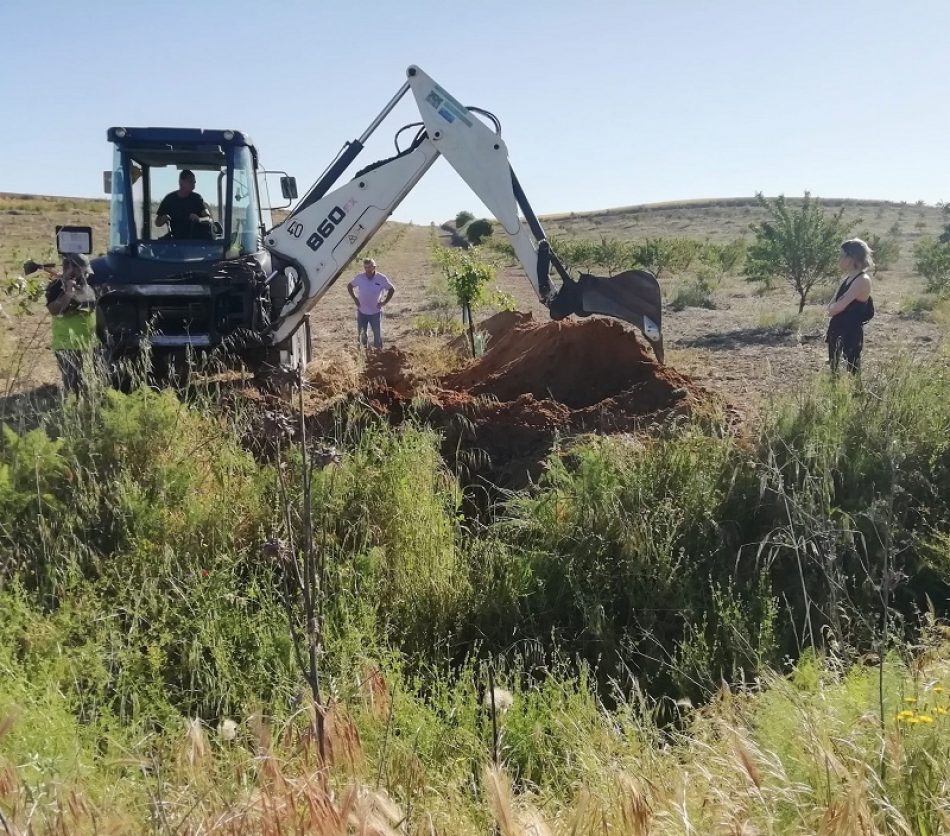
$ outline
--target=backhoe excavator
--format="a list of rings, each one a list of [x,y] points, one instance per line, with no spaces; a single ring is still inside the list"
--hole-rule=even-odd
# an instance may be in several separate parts
[[[553,252],[510,164],[499,121],[490,111],[464,106],[417,66],[409,66],[405,83],[357,139],[346,142],[336,158],[277,226],[271,226],[269,208],[262,208],[261,185],[265,180],[252,139],[238,130],[112,127],[106,133],[114,148],[114,165],[104,178],[110,197],[110,237],[106,255],[93,259],[91,284],[97,289],[97,334],[113,357],[139,353],[147,343],[154,361],[171,369],[188,354],[216,353],[256,370],[280,367],[297,368],[311,359],[310,313],[330,287],[441,154],[489,209],[510,241],[535,293],[554,319],[601,314],[630,322],[645,335],[662,361],[661,296],[654,275],[637,269],[608,278],[585,275],[573,278]],[[191,237],[177,237],[155,218],[158,203],[184,170],[193,172],[213,219]],[[396,154],[361,168],[350,180],[339,183],[370,137],[401,100],[410,91],[422,117],[396,134]],[[57,227],[57,242],[60,253],[92,251],[92,233],[89,227]],[[295,179],[277,171],[286,205],[297,198]],[[416,131],[403,149],[398,138],[408,129]]]

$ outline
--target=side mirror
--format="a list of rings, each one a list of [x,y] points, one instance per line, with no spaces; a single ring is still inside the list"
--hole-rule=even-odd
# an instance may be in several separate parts
[[[89,255],[92,251],[92,228],[88,226],[75,226],[57,225],[55,228],[57,248],[60,255],[79,253]]]
[[[283,176],[280,179],[281,192],[284,199],[291,200],[297,199],[298,195],[295,177]]]
[[[109,171],[103,171],[103,190],[105,194],[112,195],[112,183],[113,173],[110,169]]]

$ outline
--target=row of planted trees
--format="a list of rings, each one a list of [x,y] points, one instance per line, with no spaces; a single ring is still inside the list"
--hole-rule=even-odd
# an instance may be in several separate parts
[[[884,236],[861,229],[861,219],[845,217],[843,207],[832,214],[807,193],[801,201],[789,202],[783,196],[770,200],[758,195],[764,219],[749,226],[751,237],[724,242],[702,241],[684,237],[650,237],[636,241],[601,235],[599,241],[550,236],[551,247],[568,270],[574,273],[604,273],[609,276],[631,269],[649,269],[660,281],[689,274],[690,279],[676,289],[667,302],[674,309],[693,306],[713,307],[711,295],[726,275],[742,275],[749,281],[768,286],[784,282],[796,295],[800,314],[816,288],[839,278],[838,255],[841,242],[850,237],[862,237],[872,248],[876,274],[893,269],[900,255],[900,243],[894,235]],[[472,308],[484,302],[494,274],[492,259],[476,250],[445,251],[438,258],[443,273],[468,322]],[[914,247],[914,271],[925,280],[927,292],[940,296],[950,293],[950,210],[945,209],[947,223],[941,236],[921,238]],[[495,252],[514,260],[512,245],[485,235],[478,238]],[[475,222],[471,217],[464,219],[469,226]]]
[[[806,193],[803,199],[792,204],[782,197],[772,200],[758,194],[764,220],[750,225],[751,239],[741,238],[726,242],[703,241],[682,237],[651,237],[640,240],[628,240],[602,235],[599,240],[570,239],[550,236],[552,248],[567,268],[575,272],[604,272],[609,276],[630,269],[647,269],[661,280],[691,273],[699,295],[707,294],[728,274],[742,274],[750,281],[770,286],[785,281],[796,294],[801,312],[814,288],[837,277],[839,247],[843,240],[858,235],[867,241],[874,252],[877,272],[893,268],[901,252],[897,239],[859,230],[862,220],[845,218],[843,208],[835,213],[827,212],[819,202]],[[491,246],[511,258],[514,254],[509,244],[498,241]],[[939,261],[942,251],[930,258]]]

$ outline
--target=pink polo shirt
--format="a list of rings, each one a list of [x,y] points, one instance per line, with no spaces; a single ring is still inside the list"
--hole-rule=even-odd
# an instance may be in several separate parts
[[[377,271],[371,278],[364,273],[359,274],[349,282],[348,287],[354,289],[358,298],[358,311],[365,315],[374,315],[380,313],[381,309],[379,304],[383,291],[394,290],[394,286],[385,275]]]

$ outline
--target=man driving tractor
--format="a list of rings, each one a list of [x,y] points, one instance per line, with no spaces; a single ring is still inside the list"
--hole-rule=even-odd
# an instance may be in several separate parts
[[[162,227],[170,224],[171,235],[172,239],[196,239],[205,240],[213,238],[212,220],[209,209],[202,196],[195,191],[196,179],[193,172],[187,169],[182,171],[179,177],[179,188],[165,196],[159,205],[155,226]]]

